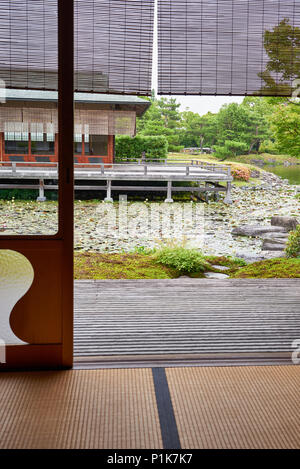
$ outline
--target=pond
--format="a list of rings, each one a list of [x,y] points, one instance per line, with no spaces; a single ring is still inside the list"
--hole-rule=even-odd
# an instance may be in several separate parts
[[[264,165],[262,168],[267,171],[275,174],[283,178],[288,180],[290,184],[300,185],[300,165],[285,166],[283,165]]]

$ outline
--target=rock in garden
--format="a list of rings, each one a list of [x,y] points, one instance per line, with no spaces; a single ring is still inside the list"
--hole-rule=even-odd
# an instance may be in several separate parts
[[[205,278],[212,279],[225,279],[229,278],[229,276],[225,274],[213,272],[207,272],[205,273],[204,274]]]
[[[259,178],[260,176],[260,171],[258,170],[251,170],[250,175],[251,178]]]
[[[284,251],[285,247],[285,243],[278,243],[273,241],[272,243],[265,240],[264,241],[262,246],[262,250],[265,251]]]
[[[258,254],[245,252],[238,252],[236,253],[236,257],[243,259],[244,259],[247,264],[248,264],[274,258],[279,258],[285,257],[284,252],[282,251],[262,251]]]
[[[231,233],[232,235],[239,236],[259,236],[265,233],[282,232],[286,232],[285,228],[281,226],[273,226],[267,225],[269,226],[253,225],[241,225],[243,226],[238,226],[233,229]]]
[[[274,241],[281,241],[282,243],[286,243],[288,239],[289,235],[289,233],[285,232],[276,232],[272,233],[265,233],[261,235],[261,238],[267,241],[273,242]]]
[[[271,224],[272,226],[283,227],[288,231],[291,231],[295,229],[299,223],[295,217],[289,217],[275,216],[271,218]]]
[[[284,251],[271,251],[267,250],[265,251],[261,251],[261,255],[263,256],[264,260],[276,258],[282,258],[286,257]]]
[[[231,268],[227,266],[217,265],[212,265],[213,268],[223,271],[228,270]]]

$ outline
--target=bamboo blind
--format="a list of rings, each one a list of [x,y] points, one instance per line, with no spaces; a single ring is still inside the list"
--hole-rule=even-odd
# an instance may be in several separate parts
[[[75,0],[75,91],[108,93],[141,94],[146,95],[151,93],[151,80],[154,0]],[[0,77],[8,88],[37,89],[57,90],[57,0],[0,0]]]
[[[295,86],[294,79],[300,78],[300,0],[158,0],[158,51],[159,57],[158,94],[251,95],[290,95]],[[268,38],[272,37],[272,42],[268,44]]]
[[[82,110],[76,109],[74,119],[75,133],[80,134],[103,135],[115,135],[117,134],[135,136],[135,131],[136,114],[135,111],[88,110]],[[38,126],[39,132],[48,133],[58,133],[58,128],[57,109],[27,108],[10,108],[2,104],[0,115],[0,132],[29,132],[36,133]]]

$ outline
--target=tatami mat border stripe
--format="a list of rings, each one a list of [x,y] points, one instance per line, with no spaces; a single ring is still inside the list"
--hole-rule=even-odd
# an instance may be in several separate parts
[[[152,368],[152,372],[155,390],[158,411],[161,429],[163,443],[164,449],[180,449],[181,447],[177,427],[175,416],[170,395],[168,383],[166,375],[164,368]]]

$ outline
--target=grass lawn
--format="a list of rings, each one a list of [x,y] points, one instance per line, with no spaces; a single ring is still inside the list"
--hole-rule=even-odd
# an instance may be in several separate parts
[[[262,154],[256,154],[242,155],[235,157],[235,161],[243,163],[246,163],[251,160],[258,160],[265,164],[271,164],[275,162],[278,164],[282,164],[286,161],[287,161],[292,164],[299,164],[299,159],[295,157],[287,155],[276,155],[264,153]]]
[[[104,254],[88,252],[75,252],[75,279],[168,279],[177,278],[182,275],[187,275],[193,278],[204,278],[203,272],[188,274],[158,263],[154,257],[154,255],[148,254],[126,253],[122,254]],[[205,261],[211,264],[205,271],[219,272],[228,274],[232,278],[300,278],[300,258],[287,259],[283,258],[261,261],[244,266],[240,260],[227,257],[213,256],[205,256]],[[212,265],[227,266],[230,270],[223,271],[213,267]]]
[[[300,278],[300,258],[292,258],[288,259],[282,258],[277,258],[279,259],[274,259],[257,262],[250,264],[245,267],[243,267],[236,272],[231,275],[232,278]]]
[[[75,279],[168,279],[177,278],[182,275],[189,275],[184,272],[174,269],[158,263],[155,259],[153,255],[147,254],[128,253],[120,254],[106,254],[87,252],[75,252],[74,257]],[[239,267],[239,261],[226,257],[206,256],[205,259],[209,264],[215,265],[226,266],[231,269],[225,272],[232,275]],[[188,274],[193,278],[204,278],[203,272]],[[223,272],[216,268],[208,267],[208,271]]]
[[[257,167],[251,163],[251,160],[258,160],[265,164],[269,164],[274,162],[274,161],[278,164],[282,164],[286,161],[292,164],[299,164],[300,162],[298,158],[292,156],[286,155],[277,155],[264,153],[260,154],[249,154],[237,156],[233,159],[229,159],[222,162],[215,157],[214,154],[200,154],[194,155],[183,153],[169,153],[168,158],[170,160],[183,160],[187,162],[192,160],[196,160],[213,163],[227,164],[236,162],[245,164],[248,167],[257,169]]]
[[[221,164],[230,166],[234,167],[244,167],[250,170],[258,170],[258,167],[248,162],[257,155],[243,155],[242,157],[238,157],[234,161],[229,159],[222,162],[216,158],[213,154],[205,154],[193,155],[182,153],[169,153],[168,159],[172,161],[182,160],[187,163],[191,162],[192,160],[196,161],[200,161],[206,163]],[[234,180],[234,185],[241,186],[248,185],[249,183],[253,183],[257,185],[261,183],[261,179],[257,178],[252,178],[250,177],[249,181]],[[259,168],[260,173],[265,171],[261,168]],[[240,162],[239,158],[244,159]],[[267,155],[271,157],[274,155]]]
[[[86,252],[77,252],[74,259],[75,279],[167,279],[179,277],[180,273],[175,270],[169,268],[155,262],[151,256],[142,254],[105,254]]]

